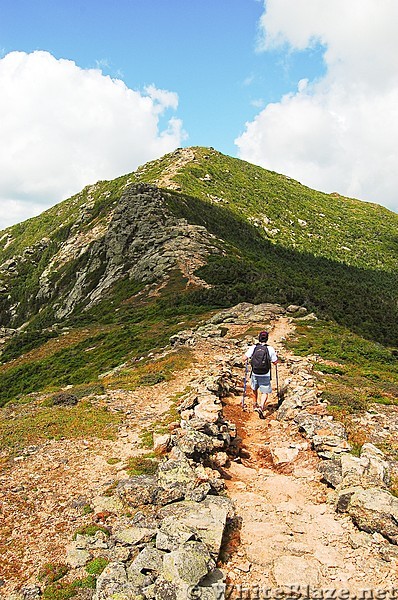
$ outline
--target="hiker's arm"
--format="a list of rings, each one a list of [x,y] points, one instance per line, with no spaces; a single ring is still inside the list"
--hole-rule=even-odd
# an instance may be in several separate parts
[[[242,357],[243,364],[244,363],[245,363],[251,358],[253,351],[252,353],[252,348],[254,347],[249,347],[246,352]]]
[[[272,364],[276,365],[278,361],[278,357],[274,348],[272,346],[271,348],[270,357]]]

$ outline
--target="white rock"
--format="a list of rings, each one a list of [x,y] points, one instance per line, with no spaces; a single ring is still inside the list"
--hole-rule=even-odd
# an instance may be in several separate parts
[[[299,448],[290,448],[283,447],[279,448],[271,448],[271,454],[274,465],[285,463],[289,463],[295,460],[299,453]]]
[[[167,434],[158,434],[154,433],[153,436],[154,451],[158,453],[163,453],[167,452],[168,446],[169,448],[171,438],[170,434],[166,433]]]
[[[76,544],[73,543],[68,546],[66,550],[67,554],[66,560],[67,564],[71,566],[72,568],[76,568],[85,566],[91,557],[90,553],[86,550],[76,548]]]

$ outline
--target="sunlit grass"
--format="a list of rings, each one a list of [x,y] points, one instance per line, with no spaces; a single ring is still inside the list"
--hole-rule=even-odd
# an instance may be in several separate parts
[[[89,400],[79,402],[76,406],[68,407],[62,407],[58,406],[48,407],[38,403],[32,403],[22,406],[10,405],[0,410],[0,449],[17,450],[26,446],[35,444],[47,439],[59,439],[64,438],[71,439],[86,438],[115,439],[118,426],[121,421],[122,416],[110,412],[104,407],[93,405]]]

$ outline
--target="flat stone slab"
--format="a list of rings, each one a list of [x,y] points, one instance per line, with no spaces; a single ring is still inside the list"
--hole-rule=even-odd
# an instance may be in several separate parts
[[[184,501],[163,507],[159,513],[163,518],[172,517],[180,524],[186,525],[189,529],[196,531],[197,538],[205,544],[212,555],[217,557],[219,553],[223,534],[227,518],[232,509],[232,504],[230,500],[223,497],[211,496],[207,496],[202,502]]]
[[[142,542],[149,541],[156,533],[156,529],[141,527],[133,526],[121,529],[114,532],[113,536],[117,542],[124,544],[134,545]]]
[[[276,448],[271,448],[271,454],[273,462],[276,465],[293,462],[297,457],[299,453],[299,448],[279,447]]]
[[[83,549],[76,548],[76,543],[73,543],[67,547],[67,555],[66,560],[67,564],[73,568],[77,568],[85,566],[90,559],[91,555],[87,550]]]

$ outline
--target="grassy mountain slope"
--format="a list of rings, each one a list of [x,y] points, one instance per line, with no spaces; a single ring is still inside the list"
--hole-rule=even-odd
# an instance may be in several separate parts
[[[331,318],[372,339],[376,339],[391,345],[398,345],[398,315],[397,304],[398,274],[394,272],[356,267],[334,260],[291,249],[272,243],[264,237],[261,231],[224,207],[209,206],[197,198],[187,197],[184,202],[181,197],[174,196],[174,210],[191,222],[206,225],[209,231],[230,243],[230,253],[211,258],[206,266],[199,270],[199,274],[212,285],[211,289],[194,292],[192,296],[206,304],[226,306],[241,301],[258,303],[264,301],[275,301],[285,305],[292,303],[303,304],[326,318]]]
[[[195,158],[176,171],[173,178],[182,193],[198,198],[213,204],[221,204],[237,215],[243,216],[274,244],[307,252],[359,267],[398,271],[398,215],[379,205],[313,190],[288,177],[222,154],[212,149],[199,147],[193,149]],[[171,153],[158,160],[147,163],[135,172],[110,181],[99,182],[33,218],[0,232],[0,262],[49,235],[55,242],[67,239],[70,229],[78,223],[81,233],[101,223],[127,186],[138,181],[157,184],[162,181],[163,174],[172,167],[181,150]]]
[[[358,333],[391,346],[398,345],[398,215],[376,205],[314,191],[288,178],[206,148],[194,148],[177,151],[141,167],[136,172],[109,182],[100,182],[32,219],[4,230],[0,235],[0,295],[1,325],[15,328],[25,324],[3,345],[0,385],[0,404],[43,388],[56,390],[65,385],[81,385],[97,380],[97,376],[127,360],[132,368],[136,359],[167,343],[168,337],[180,329],[194,324],[210,310],[242,301],[304,304],[309,309]],[[120,206],[123,193],[139,182],[158,185],[162,189],[161,204],[151,216],[155,246],[157,226],[167,211],[167,222],[177,224],[172,237],[180,235],[183,228],[189,239],[195,231],[209,231],[208,257],[195,272],[212,287],[203,287],[191,281],[180,265],[170,268],[164,286],[157,279],[141,281],[138,276],[131,277],[132,265],[117,264],[118,274],[108,287],[101,287],[109,265],[109,247],[104,242]],[[88,268],[92,268],[81,287],[81,296],[65,317],[57,318],[58,305],[73,294]],[[118,258],[119,263],[133,244],[139,223],[134,222],[135,209],[133,205],[125,219],[129,224],[129,237]],[[43,279],[54,293],[42,295]],[[100,290],[99,298],[92,304],[86,298]],[[161,257],[151,257],[155,267]],[[167,239],[163,250],[170,253]],[[210,252],[210,244],[219,250]]]

